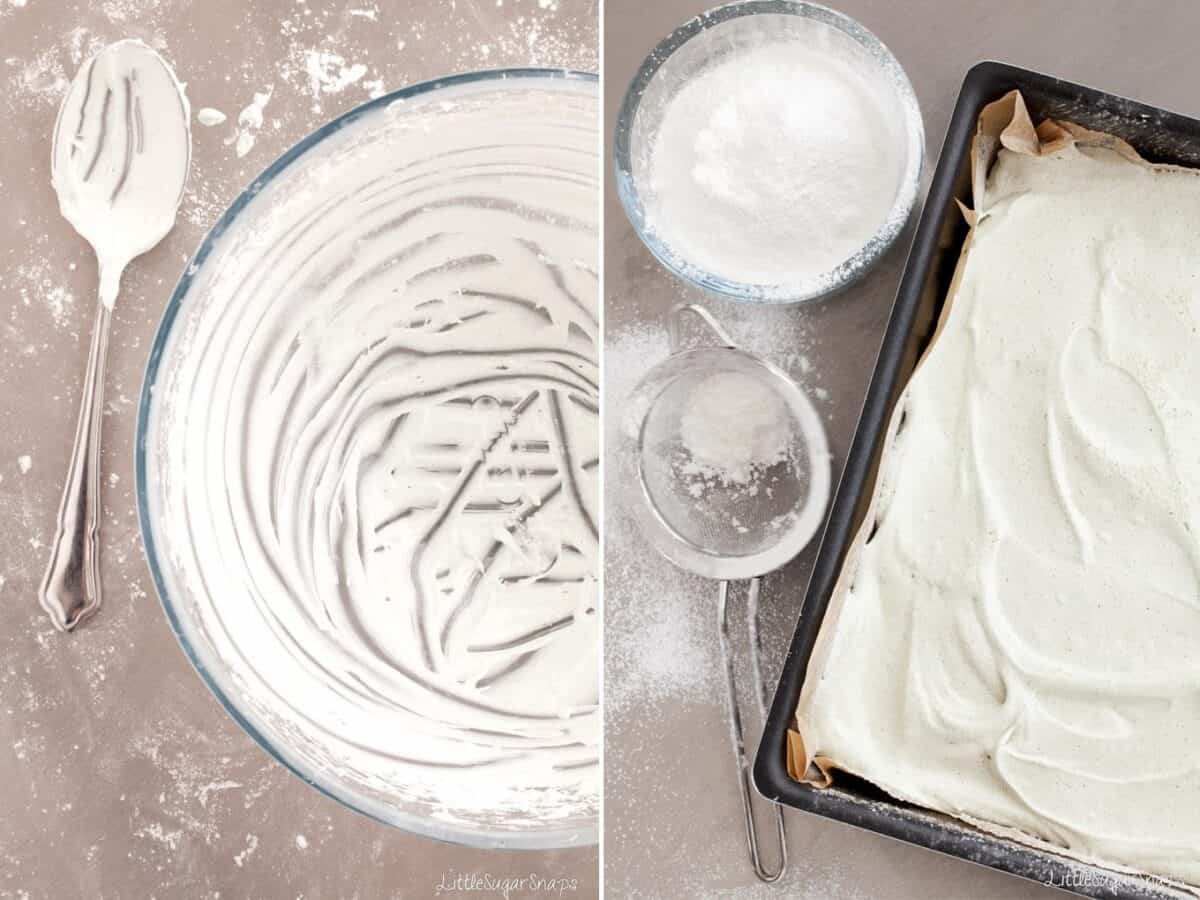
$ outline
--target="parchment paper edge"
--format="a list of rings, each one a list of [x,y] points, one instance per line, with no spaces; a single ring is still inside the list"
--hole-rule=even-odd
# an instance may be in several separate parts
[[[1069,147],[1110,149],[1136,164],[1155,169],[1184,171],[1200,176],[1198,169],[1167,164],[1153,164],[1144,159],[1130,144],[1111,134],[1090,130],[1074,123],[1047,119],[1035,127],[1021,92],[1013,90],[982,108],[970,152],[972,208],[955,199],[968,227],[935,331],[909,378],[927,358],[942,332],[956,298],[976,228],[987,216],[986,179],[1001,149],[1032,156],[1052,155]],[[787,731],[787,772],[795,780],[821,790],[832,785],[841,766],[805,741],[804,734],[809,731],[801,714],[824,668],[857,567],[862,548],[885,511],[892,492],[893,451],[907,411],[907,386],[901,393],[890,418],[866,515],[846,554],[811,655],[794,718],[795,727]],[[1200,897],[1199,887],[1108,862],[1088,859],[1028,833],[963,815],[959,819],[981,830],[1029,846],[1120,873],[1154,878]]]

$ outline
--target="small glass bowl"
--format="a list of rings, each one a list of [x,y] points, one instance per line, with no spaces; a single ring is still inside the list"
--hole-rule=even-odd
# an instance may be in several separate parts
[[[852,18],[823,6],[795,0],[739,0],[711,9],[680,26],[656,47],[642,64],[626,92],[617,118],[614,149],[617,191],[628,218],[644,244],[661,263],[678,276],[702,288],[743,301],[771,303],[801,302],[832,294],[860,279],[874,266],[899,235],[915,206],[924,156],[924,128],[915,93],[900,63],[877,37]],[[690,78],[763,39],[779,40],[779,23],[770,23],[768,17],[791,17],[831,29],[852,40],[875,66],[874,76],[893,87],[898,131],[905,143],[901,174],[892,208],[876,232],[861,248],[831,271],[785,283],[757,284],[730,280],[705,270],[670,244],[664,235],[648,226],[642,182],[650,146],[671,100]]]

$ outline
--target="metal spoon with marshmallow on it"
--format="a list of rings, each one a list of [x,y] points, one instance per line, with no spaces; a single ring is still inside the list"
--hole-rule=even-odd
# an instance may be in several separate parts
[[[101,601],[99,557],[100,455],[104,379],[112,312],[123,272],[131,261],[155,247],[173,228],[189,170],[191,153],[190,109],[182,87],[168,64],[150,47],[138,40],[123,40],[100,49],[76,75],[59,110],[52,147],[52,179],[62,214],[91,245],[97,258],[100,281],[97,310],[70,465],[60,505],[50,561],[39,592],[39,602],[59,630],[70,631],[99,608]]]

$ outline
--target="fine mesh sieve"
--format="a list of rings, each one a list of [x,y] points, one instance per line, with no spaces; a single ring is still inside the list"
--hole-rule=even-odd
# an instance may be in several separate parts
[[[780,878],[786,866],[786,844],[781,808],[772,804],[779,843],[779,868],[770,872],[764,867],[759,852],[728,622],[729,581],[750,578],[747,607],[754,695],[760,718],[766,720],[757,623],[760,577],[788,563],[813,538],[823,518],[830,491],[830,460],[824,428],[810,400],[787,374],[765,360],[736,347],[712,315],[700,305],[680,304],[668,316],[671,354],[647,374],[631,394],[622,417],[620,432],[621,479],[627,502],[645,536],[658,551],[682,568],[721,582],[717,612],[720,643],[727,679],[730,733],[741,790],[748,848],[757,877],[770,883]],[[716,346],[682,349],[681,320],[688,312],[701,319],[720,343]]]
[[[649,372],[630,396],[622,421],[622,458],[629,468],[624,484],[639,495],[630,505],[648,539],[664,555],[683,568],[715,579],[744,579],[762,575],[785,564],[801,551],[820,525],[830,489],[827,442],[820,420],[808,397],[786,373],[762,359],[736,347],[706,309],[695,305],[680,305],[669,314],[672,355]],[[777,424],[765,438],[772,453],[758,453],[766,462],[755,462],[750,453],[732,454],[734,477],[730,477],[688,451],[698,443],[685,426],[708,426],[735,436],[748,425],[744,414],[752,404],[757,417],[770,410],[776,413]],[[701,318],[722,345],[691,349],[680,349],[680,320],[688,312]],[[731,441],[716,433],[703,449],[753,449],[754,440]],[[705,391],[719,393],[719,398],[705,397]]]

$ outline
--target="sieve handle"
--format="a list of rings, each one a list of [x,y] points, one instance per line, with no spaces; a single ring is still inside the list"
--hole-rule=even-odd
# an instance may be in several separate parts
[[[758,835],[753,813],[755,803],[749,765],[746,756],[741,714],[729,631],[728,608],[729,581],[721,581],[719,590],[718,627],[722,657],[726,668],[731,742],[738,776],[744,813],[747,845],[755,873],[760,880],[767,883],[777,882],[785,872],[787,864],[786,834],[781,806],[765,799],[774,813],[778,843],[779,865],[775,871],[769,871],[763,865],[759,850]],[[747,607],[747,614],[750,632],[751,670],[755,681],[754,694],[761,719],[765,719],[765,686],[761,677],[760,643],[757,625],[757,615],[760,578],[753,578],[750,583]]]
[[[669,311],[667,322],[670,349],[672,353],[676,352],[681,349],[681,321],[686,313],[691,313],[701,319],[708,328],[719,340],[722,346],[731,349],[736,349],[736,345],[712,314],[704,307],[698,304],[684,302],[676,305]]]

